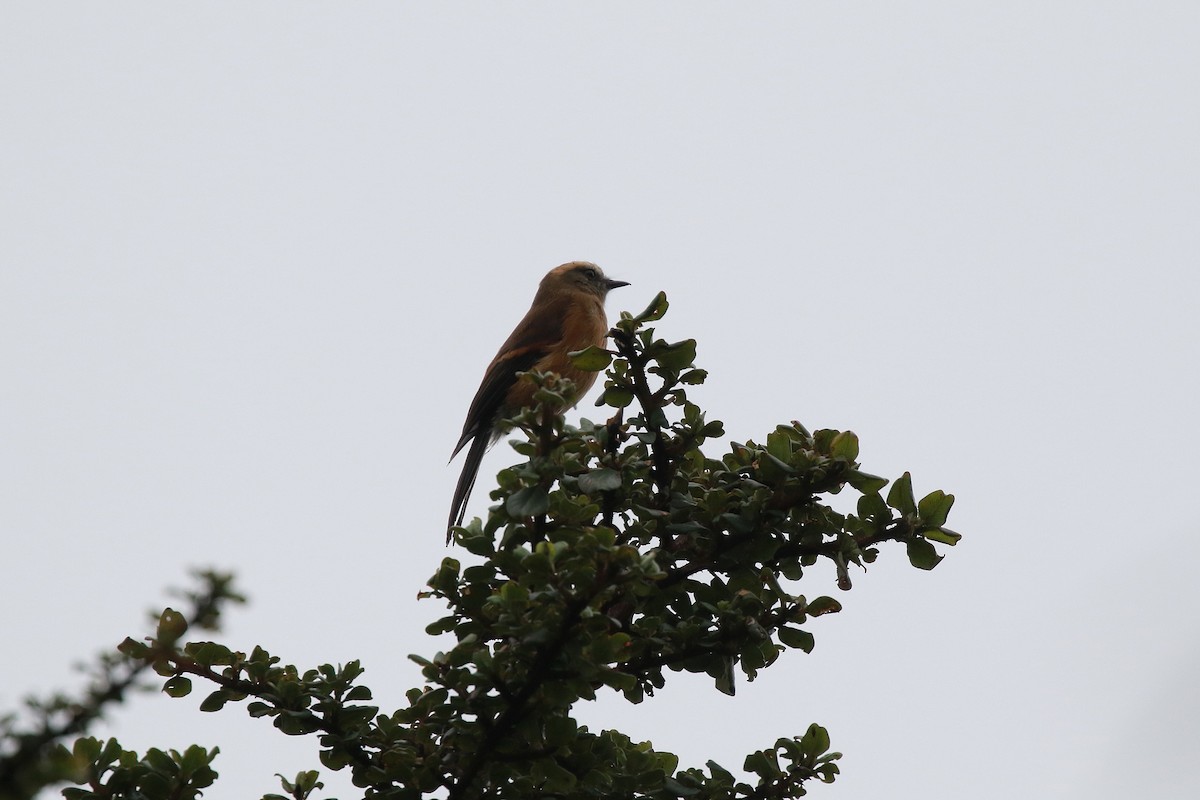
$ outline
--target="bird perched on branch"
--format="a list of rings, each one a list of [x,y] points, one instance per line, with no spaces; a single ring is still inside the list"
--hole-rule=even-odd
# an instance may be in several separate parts
[[[603,303],[609,291],[630,284],[607,278],[598,266],[589,262],[575,261],[553,268],[542,280],[530,308],[491,361],[469,409],[462,433],[452,453],[451,460],[470,442],[463,469],[456,486],[448,523],[447,543],[450,537],[450,528],[461,524],[483,454],[503,433],[497,423],[531,405],[536,388],[532,382],[518,380],[517,373],[534,370],[552,372],[571,380],[577,388],[572,405],[593,385],[597,373],[576,369],[567,354],[594,345],[603,348],[609,329]]]

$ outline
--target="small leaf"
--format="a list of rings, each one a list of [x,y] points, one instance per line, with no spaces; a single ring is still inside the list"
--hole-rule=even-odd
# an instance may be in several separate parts
[[[885,478],[856,470],[852,470],[847,475],[847,482],[855,489],[864,494],[875,494],[881,491],[889,481]]]
[[[531,486],[522,489],[510,496],[505,503],[505,509],[510,516],[515,517],[536,516],[546,513],[549,507],[549,501],[548,494],[545,488],[541,486]]]
[[[635,322],[639,322],[655,321],[662,318],[668,309],[669,304],[665,293],[660,291],[642,313],[633,318]]]
[[[592,345],[584,349],[568,353],[568,357],[576,368],[588,372],[597,372],[606,368],[612,362],[612,354],[606,350],[596,346]]]
[[[906,515],[915,514],[917,510],[912,488],[910,473],[906,471],[900,478],[896,480],[888,494],[887,501],[888,505]]]
[[[575,720],[567,716],[552,716],[544,721],[544,734],[547,745],[554,747],[570,744],[578,734],[578,725]]]
[[[715,678],[715,689],[729,696],[734,696],[736,692],[734,666],[733,658],[720,656],[707,672]]]
[[[587,494],[591,494],[601,491],[611,491],[621,487],[621,474],[615,470],[608,468],[600,468],[582,475],[577,479],[580,490]]]
[[[797,648],[802,650],[806,653],[811,653],[815,643],[815,638],[811,633],[797,628],[780,627],[777,632],[780,642],[787,646]]]
[[[320,729],[321,721],[308,712],[285,712],[276,716],[273,725],[285,734],[295,736],[311,734]]]
[[[146,751],[143,759],[153,770],[164,773],[169,773],[175,771],[176,763],[167,753],[160,749],[156,748],[151,748]]]
[[[870,521],[890,522],[892,518],[891,511],[881,496],[877,493],[865,494],[859,498],[857,505],[858,514],[862,519]]]
[[[198,745],[190,745],[183,753],[179,762],[181,770],[185,773],[192,774],[211,763],[216,754],[210,754],[207,749]]]
[[[931,570],[942,560],[943,556],[939,555],[933,545],[924,539],[913,538],[907,542],[907,553],[911,564],[920,569]]]
[[[597,401],[596,406],[607,405],[616,408],[623,408],[631,404],[634,398],[634,394],[631,388],[621,386],[612,386],[605,389],[605,390]]]
[[[182,614],[170,608],[166,608],[159,617],[156,633],[156,638],[164,643],[172,643],[184,634],[188,628],[186,619]]]
[[[87,763],[95,761],[99,758],[101,751],[101,744],[99,740],[93,737],[86,737],[75,740],[71,751],[77,760]]]
[[[804,610],[809,616],[820,616],[825,614],[836,613],[842,611],[842,606],[839,601],[827,596],[820,596],[808,603]]]
[[[666,795],[683,798],[695,796],[700,793],[701,789],[686,786],[677,781],[673,778],[667,777],[663,783],[662,789],[669,794]]]
[[[372,693],[369,687],[357,685],[352,687],[345,697],[346,701],[360,701],[373,699]]]
[[[206,712],[212,712],[220,710],[230,698],[228,693],[224,690],[217,690],[208,695],[200,705],[200,710]]]
[[[499,596],[504,602],[512,604],[515,603],[519,604],[528,602],[529,598],[529,590],[520,584],[514,581],[509,581],[502,586],[499,592]],[[530,635],[535,637],[539,635],[548,636],[548,631],[538,628],[530,631]]]
[[[107,765],[115,762],[122,757],[125,753],[117,739],[109,739],[105,741],[102,751],[96,760],[100,765]],[[129,755],[135,755],[131,751]]]
[[[939,527],[945,523],[954,501],[954,496],[940,490],[936,490],[921,499],[918,508],[918,514],[923,526],[934,528]]]
[[[178,698],[187,696],[192,691],[192,683],[190,679],[185,676],[176,676],[164,682],[163,691],[171,697]]]
[[[819,453],[827,455],[831,455],[832,442],[835,437],[841,433],[841,431],[830,429],[819,429],[813,433],[813,447]]]
[[[254,701],[247,704],[247,712],[252,718],[256,718],[271,715],[275,713],[275,709],[266,703],[259,701]]]
[[[943,527],[937,528],[924,528],[918,531],[919,534],[927,539],[953,546],[961,540],[962,536],[956,532]]]
[[[795,474],[796,470],[789,464],[779,459],[770,453],[763,451],[760,456],[758,464],[761,478],[770,485],[784,480],[787,475]]]
[[[777,430],[768,434],[767,439],[767,444],[766,451],[777,459],[785,463],[790,462],[792,455],[792,439],[785,431]]]
[[[202,666],[227,665],[232,663],[232,653],[228,647],[212,642],[189,643],[185,648],[185,653]]]
[[[856,460],[859,454],[859,441],[857,435],[852,431],[843,431],[835,436],[831,444],[831,455],[836,458],[840,458],[852,462]]]
[[[801,748],[811,756],[818,756],[825,753],[829,748],[831,744],[830,738],[826,729],[816,723],[812,723],[801,740]]]
[[[675,372],[679,372],[692,366],[696,356],[696,340],[688,339],[667,345],[660,350],[655,359],[661,365]]]
[[[543,759],[535,762],[532,772],[533,777],[542,777],[542,789],[545,794],[568,794],[575,786],[578,780],[573,773],[549,759]]]
[[[128,637],[118,646],[118,650],[125,655],[134,659],[143,659],[150,653],[150,647],[146,643],[133,640],[134,639]]]

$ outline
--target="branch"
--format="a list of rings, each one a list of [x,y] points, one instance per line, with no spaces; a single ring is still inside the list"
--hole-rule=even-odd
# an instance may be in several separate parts
[[[101,718],[107,707],[124,701],[129,690],[138,686],[139,680],[152,665],[146,661],[113,653],[102,656],[99,666],[100,674],[95,677],[84,698],[76,702],[60,699],[48,704],[30,704],[41,715],[40,725],[31,732],[10,734],[10,738],[18,743],[14,751],[0,759],[0,797],[17,797],[32,794],[36,789],[66,777],[44,774],[53,747],[64,739],[85,733],[92,724]],[[202,583],[199,589],[183,593],[192,604],[185,617],[190,625],[215,631],[223,606],[228,602],[241,602],[245,600],[232,589],[232,576],[211,571],[202,571],[194,574]],[[56,723],[52,719],[57,713],[66,711],[66,716]]]

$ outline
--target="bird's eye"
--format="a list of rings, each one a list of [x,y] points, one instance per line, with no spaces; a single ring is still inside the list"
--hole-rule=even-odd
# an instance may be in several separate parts
[[[595,280],[598,274],[597,269],[589,267],[582,270],[583,274],[590,280]]]

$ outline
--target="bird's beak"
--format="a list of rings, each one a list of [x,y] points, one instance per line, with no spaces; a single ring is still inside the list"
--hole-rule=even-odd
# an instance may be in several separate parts
[[[606,290],[610,291],[614,289],[630,285],[628,282],[610,279],[605,279],[606,286]]]

